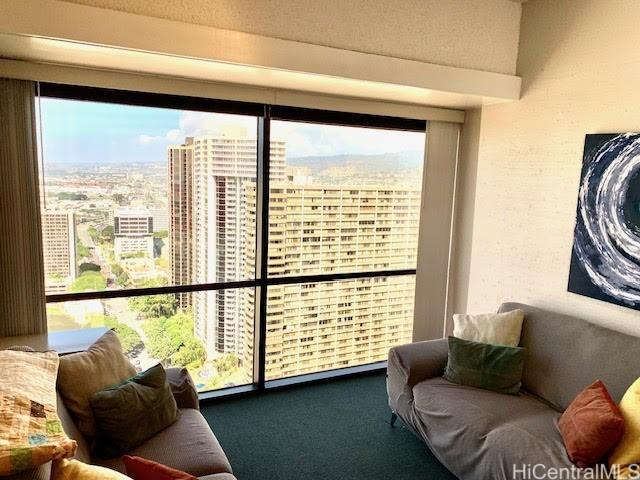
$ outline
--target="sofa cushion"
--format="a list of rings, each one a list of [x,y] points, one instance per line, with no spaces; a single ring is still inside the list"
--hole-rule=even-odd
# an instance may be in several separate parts
[[[126,468],[127,475],[134,480],[197,480],[197,478],[187,473],[150,460],[139,457],[126,455],[122,458]]]
[[[567,455],[557,424],[560,414],[534,397],[527,395],[504,395],[490,391],[454,384],[439,377],[420,382],[413,388],[414,402],[411,423],[445,465],[459,478],[522,478],[513,470],[525,464],[541,464],[549,466],[571,468],[572,464]]]
[[[608,460],[610,465],[617,465],[621,468],[622,478],[628,478],[630,471],[629,465],[638,464],[640,459],[640,377],[630,386],[620,402],[619,407],[624,420],[624,432],[621,440],[611,453]]]
[[[519,345],[524,314],[522,310],[517,309],[509,312],[473,315],[463,314],[454,314],[453,319],[454,327],[453,336],[466,340],[478,342],[516,347]]]
[[[582,468],[590,466],[602,460],[609,451],[618,444],[623,434],[625,423],[619,408],[611,398],[603,382],[598,380],[583,390],[574,400],[560,418],[558,425],[569,457],[576,465]]]
[[[77,447],[74,459],[84,463],[91,463],[91,455],[89,446],[85,438],[78,428],[66,407],[62,398],[58,391],[57,396],[57,412],[64,430],[70,438],[76,441]]]
[[[181,409],[179,417],[175,423],[127,454],[142,457],[188,473],[195,476],[202,476],[215,473],[232,472],[228,459],[206,421],[199,411],[194,409]],[[125,467],[121,458],[106,460],[96,459],[96,463],[125,473]]]
[[[74,454],[77,446],[75,441],[69,438],[64,431],[56,409],[56,380],[59,364],[59,358],[57,352],[34,352],[10,350],[0,350],[0,476],[14,474],[24,470],[31,470],[52,460],[70,457]]]
[[[41,465],[38,467],[33,469],[25,470],[5,478],[13,480],[51,480],[51,466],[52,462],[48,462],[48,463]]]
[[[130,480],[129,477],[113,470],[93,465],[86,464],[75,460],[71,460],[63,459],[62,461],[54,462],[52,469],[51,480]]]
[[[178,408],[188,408],[199,409],[199,401],[197,389],[193,380],[187,369],[183,367],[172,367],[166,369],[167,380],[168,380],[172,392],[177,404]]]
[[[469,341],[449,336],[448,341],[449,348],[447,365],[443,376],[447,380],[458,384],[487,389],[506,394],[517,394],[520,390],[524,356],[524,350],[519,347],[513,347]]]
[[[60,365],[58,377],[58,387],[67,407],[75,417],[79,430],[86,436],[91,437],[95,436],[95,423],[89,401],[90,396],[98,391],[121,382],[135,375],[136,371],[134,367],[124,355],[120,342],[114,331],[108,331],[90,347],[85,351],[62,356],[60,360]]]
[[[121,383],[95,393],[89,398],[95,421],[97,433],[94,444],[94,451],[103,458],[119,457],[155,435],[175,422],[178,416],[178,410],[162,364],[158,364]]]
[[[619,402],[629,386],[636,380],[640,366],[640,357],[628,353],[640,351],[640,337],[629,335],[602,327],[573,316],[561,314],[518,303],[505,303],[500,308],[501,312],[519,309],[525,311],[520,345],[526,349],[525,367],[522,380],[523,388],[553,404],[559,411],[563,411],[583,388],[597,379],[602,379],[615,402]]]

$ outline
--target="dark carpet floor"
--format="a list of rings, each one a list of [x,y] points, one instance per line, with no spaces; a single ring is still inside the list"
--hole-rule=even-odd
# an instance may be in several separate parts
[[[435,458],[421,441],[399,421],[393,429],[388,423],[390,412],[388,408],[384,374],[377,374],[343,379],[269,392],[263,394],[207,403],[202,408],[204,414],[228,456],[238,480],[338,480],[342,479],[383,480],[456,480]]]

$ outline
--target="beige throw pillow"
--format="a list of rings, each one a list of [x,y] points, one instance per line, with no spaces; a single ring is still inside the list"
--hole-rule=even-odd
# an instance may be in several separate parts
[[[524,312],[520,309],[504,313],[482,314],[477,315],[455,314],[453,317],[454,327],[453,336],[465,340],[490,344],[517,347],[520,341],[521,332],[524,316]]]
[[[110,331],[106,333],[84,352],[61,356],[58,377],[58,389],[68,408],[76,419],[79,430],[88,437],[94,437],[96,433],[95,428],[95,423],[89,399],[94,393],[121,382],[135,375],[137,371],[124,354],[119,340],[115,332]]]

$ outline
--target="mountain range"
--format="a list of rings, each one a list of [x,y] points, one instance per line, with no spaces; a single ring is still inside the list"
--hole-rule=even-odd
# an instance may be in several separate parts
[[[374,174],[390,172],[399,173],[413,170],[421,168],[423,163],[423,152],[417,151],[407,151],[405,152],[399,152],[380,154],[367,155],[355,154],[348,154],[328,156],[319,156],[287,157],[287,164],[288,166],[308,169],[309,173],[316,176],[320,176],[334,172],[338,169],[343,170],[346,172],[366,170],[368,174]]]

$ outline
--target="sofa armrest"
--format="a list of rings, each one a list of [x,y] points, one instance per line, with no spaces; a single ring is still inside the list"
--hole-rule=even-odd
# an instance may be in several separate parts
[[[448,344],[446,339],[437,339],[398,346],[390,349],[388,358],[387,375],[387,387],[389,398],[389,404],[393,411],[403,414],[402,409],[413,401],[412,389],[418,382],[443,375],[447,361],[448,351]]]
[[[187,369],[182,367],[172,367],[166,369],[167,379],[171,388],[172,392],[177,404],[178,408],[190,408],[199,410],[199,402],[197,389],[194,382]]]

